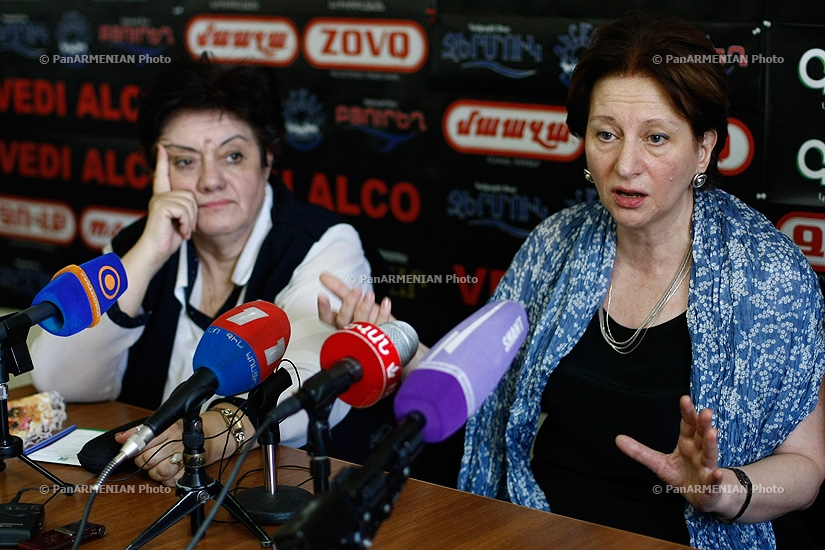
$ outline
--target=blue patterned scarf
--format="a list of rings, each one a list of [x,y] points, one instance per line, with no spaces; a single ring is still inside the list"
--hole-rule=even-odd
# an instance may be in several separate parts
[[[803,254],[761,214],[720,189],[695,192],[693,253],[687,319],[692,344],[691,398],[698,409],[713,408],[719,433],[720,466],[745,466],[771,454],[816,405],[819,385],[825,366],[825,339],[823,335],[823,299],[816,277]],[[503,380],[466,427],[465,448],[458,484],[460,489],[547,511],[550,505],[533,477],[528,456],[537,431],[541,400],[549,374],[579,340],[607,292],[616,248],[615,220],[600,203],[578,205],[555,214],[543,222],[529,235],[491,299],[518,300],[527,310],[530,328],[527,340]],[[685,515],[693,547],[742,549],[776,548],[771,523],[726,525],[686,504]]]

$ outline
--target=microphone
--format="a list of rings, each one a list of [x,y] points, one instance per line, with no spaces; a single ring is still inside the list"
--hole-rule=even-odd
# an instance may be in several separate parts
[[[343,401],[356,408],[365,408],[373,405],[396,389],[401,381],[402,368],[414,355],[418,346],[418,337],[416,331],[408,323],[396,320],[376,326],[369,323],[355,322],[332,334],[323,344],[320,354],[320,363],[323,370],[334,371],[339,368],[342,372],[349,370],[345,358],[355,359],[362,371],[360,378],[347,390],[338,397]]]
[[[396,396],[394,404],[398,425],[371,454],[362,467],[347,468],[336,477],[331,490],[316,497],[274,534],[273,539],[278,549],[299,550],[343,547],[367,547],[383,520],[387,518],[409,474],[409,467],[420,452],[424,442],[432,443],[444,440],[459,429],[493,390],[508,368],[526,337],[527,317],[522,305],[511,301],[497,301],[489,303],[465,320],[439,341],[407,375]]]
[[[305,408],[309,417],[307,451],[310,456],[310,472],[313,478],[314,492],[317,496],[327,490],[330,466],[326,451],[330,428],[328,418],[334,400],[338,397],[356,407],[366,407],[373,404],[395,389],[401,379],[403,366],[413,357],[418,344],[418,338],[412,326],[400,321],[392,321],[379,327],[370,323],[355,322],[332,334],[323,344],[320,354],[321,371],[309,378],[295,394],[278,405],[267,417],[268,422],[277,422]]]
[[[0,342],[6,341],[9,330],[6,324],[30,327],[38,324],[47,331],[58,336],[70,336],[98,323],[103,314],[114,304],[127,288],[127,274],[119,257],[112,252],[79,265],[70,265],[57,272],[52,279],[33,299],[32,306],[9,317],[0,326]]]
[[[329,336],[322,346],[320,353],[321,371],[306,380],[300,389],[270,412],[271,422],[278,422],[302,409],[313,411],[329,405],[337,398],[357,408],[369,407],[394,391],[401,381],[402,368],[414,355],[418,345],[418,333],[407,323],[397,320],[384,323],[379,326],[364,322],[352,323]]]
[[[323,550],[337,548],[370,548],[372,539],[381,524],[389,515],[409,475],[409,467],[423,447],[421,433],[422,417],[415,412],[403,419],[364,463],[363,467],[353,466],[343,469],[335,478],[332,489],[314,497],[273,534],[272,539],[277,550]]]
[[[428,443],[443,441],[461,428],[469,417],[473,415],[500,381],[525,339],[528,325],[526,313],[520,304],[514,301],[503,300],[490,302],[462,322],[433,346],[425,357],[409,372],[394,401],[395,416],[398,421],[414,412],[424,417],[423,440]]]
[[[249,391],[271,375],[283,356],[291,334],[290,324],[285,312],[270,302],[258,300],[237,306],[220,316],[207,328],[196,349],[193,360],[194,374],[175,389],[166,401],[139,426],[137,432],[128,439],[101,475],[101,479],[124,461],[139,454],[156,435],[165,430],[188,412],[200,407],[208,398],[215,394],[227,396]]]
[[[289,388],[292,384],[293,380],[287,368],[276,369],[274,374],[250,391],[247,399],[246,406],[255,411],[258,417],[265,415],[271,409],[276,406],[281,394]]]

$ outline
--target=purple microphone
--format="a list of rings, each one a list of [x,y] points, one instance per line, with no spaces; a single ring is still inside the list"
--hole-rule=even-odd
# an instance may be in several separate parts
[[[490,302],[462,322],[441,339],[406,377],[397,393],[394,403],[395,416],[399,421],[412,412],[419,412],[426,419],[422,434],[425,442],[430,443],[443,441],[461,428],[470,416],[476,412],[504,375],[525,339],[528,326],[526,313],[519,303],[507,300]]]

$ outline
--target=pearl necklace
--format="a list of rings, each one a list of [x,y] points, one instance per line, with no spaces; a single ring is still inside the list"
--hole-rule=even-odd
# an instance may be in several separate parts
[[[612,291],[612,282],[609,286],[607,300],[607,309],[600,307],[598,311],[601,334],[608,345],[618,353],[623,354],[629,354],[640,344],[645,335],[647,330],[665,306],[675,294],[682,282],[689,272],[689,268],[692,252],[692,239],[680,267],[676,275],[666,291],[644,321],[626,341],[619,341],[612,336],[608,322]]]

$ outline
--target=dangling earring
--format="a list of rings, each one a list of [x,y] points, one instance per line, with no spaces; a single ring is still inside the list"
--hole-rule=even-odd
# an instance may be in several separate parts
[[[589,169],[585,168],[583,171],[584,175],[584,177],[588,182],[592,184],[595,183],[593,178]]]
[[[692,179],[691,185],[694,189],[698,189],[702,187],[706,183],[707,179],[707,175],[704,173],[696,173]]]

